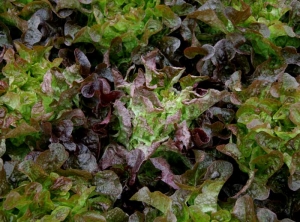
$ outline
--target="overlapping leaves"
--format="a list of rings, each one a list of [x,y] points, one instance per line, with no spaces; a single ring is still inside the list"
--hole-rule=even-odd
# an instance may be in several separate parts
[[[278,221],[277,216],[271,210],[278,213],[278,218],[291,217],[296,218],[299,211],[299,154],[298,150],[299,128],[299,31],[299,1],[223,1],[217,0],[199,1],[136,1],[132,0],[106,1],[73,0],[13,1],[0,0],[0,118],[1,132],[0,155],[0,192],[2,196],[0,220],[7,220],[78,221]],[[277,195],[283,195],[285,210],[278,210],[273,202]]]
[[[1,204],[1,216],[3,220],[29,220],[52,221],[78,221],[87,219],[100,221],[106,221],[105,218],[114,218],[115,210],[120,211],[119,214],[123,213],[125,218],[129,217],[118,208],[113,208],[113,204],[122,192],[122,187],[116,174],[111,171],[103,171],[96,174],[93,178],[89,172],[80,170],[61,170],[60,168],[68,158],[68,154],[63,145],[56,143],[52,143],[47,151],[40,153],[35,160],[28,159],[20,163],[17,170],[25,174],[29,180],[23,181],[21,185],[15,189],[5,193],[4,200]],[[0,179],[6,180],[4,177]],[[104,204],[98,204],[99,202]]]
[[[268,179],[275,173],[280,170],[284,163],[290,169],[289,188],[293,190],[298,190],[297,181],[297,157],[299,152],[295,143],[297,140],[299,132],[297,119],[298,113],[297,105],[299,100],[299,84],[295,78],[286,73],[282,73],[273,78],[277,81],[271,82],[264,80],[257,80],[247,88],[240,91],[236,91],[233,97],[238,98],[241,105],[236,114],[237,116],[237,139],[236,144],[229,144],[218,147],[218,150],[233,157],[239,164],[241,169],[249,174],[249,180],[250,186],[245,190],[257,199],[266,199],[269,195],[269,189],[267,186]],[[255,94],[245,96],[248,90],[253,91],[255,86]],[[257,87],[263,85],[263,88]]]

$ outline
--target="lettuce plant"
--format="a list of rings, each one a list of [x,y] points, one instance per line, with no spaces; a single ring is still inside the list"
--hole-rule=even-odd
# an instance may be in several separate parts
[[[12,48],[6,48],[4,56],[6,64],[3,68],[1,74],[2,77],[1,82],[4,87],[1,93],[0,100],[2,116],[1,130],[1,134],[4,139],[9,139],[14,145],[18,146],[24,142],[26,135],[36,135],[40,130],[40,122],[43,121],[53,120],[76,104],[78,105],[78,95],[76,95],[76,86],[71,94],[74,80],[78,82],[82,79],[79,73],[78,66],[75,65],[64,70],[60,70],[59,66],[62,62],[62,58],[57,58],[52,61],[49,60],[48,56],[52,47],[40,46],[27,47],[21,43],[15,42],[16,51]]]
[[[112,221],[116,219],[123,220],[128,219],[128,215],[118,208],[114,208],[113,204],[122,192],[122,187],[116,174],[112,171],[102,171],[92,176],[89,172],[81,170],[61,170],[60,168],[64,162],[68,159],[68,155],[63,145],[56,143],[52,143],[47,151],[42,152],[33,159],[31,155],[26,156],[28,159],[20,163],[17,170],[26,175],[26,179],[19,182],[18,187],[9,191],[5,190],[6,195],[2,195],[3,200],[1,203],[0,218],[4,221],[93,221]],[[3,184],[6,179],[5,176],[1,178]]]
[[[235,102],[239,105],[239,109],[236,114],[237,122],[234,126],[234,131],[237,137],[235,141],[226,145],[219,146],[218,150],[233,157],[238,162],[240,169],[249,174],[249,180],[245,188],[241,190],[241,193],[246,192],[250,194],[253,198],[263,200],[269,197],[270,188],[267,185],[269,178],[282,168],[284,163],[289,169],[290,175],[288,181],[288,185],[291,190],[295,191],[299,189],[299,176],[297,172],[299,151],[297,146],[299,137],[299,94],[300,90],[298,81],[293,77],[287,73],[282,73],[277,76],[276,81],[256,80],[248,87],[240,91],[236,91],[233,95]]]
[[[115,78],[119,78],[116,87],[124,89],[128,93],[115,103],[114,102],[115,114],[118,118],[119,122],[115,127],[118,132],[115,138],[130,150],[135,149],[141,149],[146,153],[151,153],[151,147],[156,146],[160,143],[176,137],[176,132],[181,133],[178,131],[184,130],[188,133],[187,129],[192,123],[192,121],[199,117],[203,112],[227,96],[227,92],[210,89],[202,95],[196,93],[193,89],[192,85],[206,79],[206,77],[194,76],[190,75],[180,78],[185,69],[167,66],[160,70],[156,68],[157,51],[153,51],[142,58],[145,68],[145,72],[140,69],[132,82],[128,82],[122,78],[120,74],[115,71]],[[180,145],[178,140],[178,148],[181,149],[188,146],[188,142],[184,141]],[[174,88],[174,84],[180,83],[181,89],[180,91]]]
[[[299,169],[299,87],[300,5],[298,0],[243,0],[188,0],[138,0],[95,1],[89,0],[0,0],[0,128],[1,132],[0,149],[0,221],[225,221],[291,221],[287,217],[298,219],[300,210]]]
[[[253,200],[251,196],[247,195],[236,197],[235,200],[224,202],[217,200],[222,188],[233,172],[233,165],[226,161],[216,160],[209,155],[202,151],[194,150],[195,157],[196,162],[192,168],[188,170],[183,174],[174,176],[174,180],[178,186],[175,192],[169,196],[158,191],[151,192],[147,187],[143,187],[131,197],[131,200],[142,201],[146,206],[143,213],[137,212],[131,215],[130,218],[140,217],[140,221],[183,221],[204,221],[202,222],[219,221],[235,222],[242,221],[265,221],[272,217],[276,222],[277,216],[272,211],[265,208],[256,208]],[[163,173],[167,173],[171,174],[168,167],[164,166]],[[153,158],[151,163],[155,163],[160,158]],[[288,218],[281,221],[291,221]]]
[[[181,21],[180,17],[176,14],[166,5],[162,4],[157,0],[145,0],[139,1],[133,0],[125,1],[124,0],[111,2],[107,1],[96,2],[90,1],[80,1],[77,3],[67,3],[64,1],[57,1],[56,11],[70,9],[77,9],[87,16],[87,21],[86,26],[80,29],[78,26],[70,40],[74,43],[79,42],[92,42],[98,50],[105,52],[112,44],[111,52],[115,51],[117,57],[124,60],[129,57],[132,50],[138,46],[146,46],[151,36],[159,32],[163,32],[165,35],[180,27]]]

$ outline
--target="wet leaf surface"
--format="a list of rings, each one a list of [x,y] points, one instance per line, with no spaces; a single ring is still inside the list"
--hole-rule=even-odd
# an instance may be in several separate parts
[[[0,221],[251,221],[297,221],[300,215],[299,174],[299,108],[300,99],[299,56],[300,6],[298,1],[229,1],[225,0],[167,1],[93,1],[89,0],[71,1],[44,1],[29,0],[25,1],[0,1],[0,171]]]

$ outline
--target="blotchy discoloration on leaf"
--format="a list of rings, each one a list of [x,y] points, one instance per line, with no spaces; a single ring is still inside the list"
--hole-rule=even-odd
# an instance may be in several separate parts
[[[256,222],[257,220],[254,207],[253,200],[250,196],[246,195],[241,197],[237,200],[233,209],[233,215],[240,221],[247,221]]]
[[[64,146],[58,143],[51,143],[49,146],[49,150],[47,150],[43,152],[38,156],[35,163],[42,167],[45,172],[49,173],[57,170],[61,167],[68,158],[68,156],[69,156],[64,147]]]
[[[122,192],[122,186],[119,181],[119,177],[112,171],[107,170],[99,172],[94,176],[92,184],[95,186],[96,186],[95,191],[99,193],[107,195],[114,201],[118,198],[119,198]]]

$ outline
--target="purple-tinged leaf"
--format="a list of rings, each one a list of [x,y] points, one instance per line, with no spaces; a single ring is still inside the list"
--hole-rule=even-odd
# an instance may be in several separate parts
[[[253,78],[257,79],[258,80],[264,80],[272,83],[277,80],[279,76],[283,74],[287,66],[288,65],[284,63],[280,65],[277,64],[274,66],[271,65],[272,61],[271,58],[269,59],[257,66],[253,74]],[[271,67],[273,68],[270,68]]]
[[[198,55],[202,55],[205,57],[201,58],[201,61],[204,61],[209,59],[213,57],[215,52],[215,48],[210,45],[206,44],[200,47],[189,47],[184,50],[184,54],[187,58],[192,59],[196,56]]]
[[[230,90],[234,92],[238,92],[242,90],[241,77],[242,73],[241,71],[237,71],[233,73],[230,77],[225,83],[226,87],[228,87]]]
[[[9,86],[5,81],[0,80],[0,95],[1,95],[6,92]]]
[[[297,53],[297,52],[296,48],[289,46],[288,46],[282,49],[282,55],[284,58],[286,63],[289,64],[295,64],[299,66],[300,66],[300,53]]]
[[[205,175],[205,179],[208,179],[216,181],[221,181],[225,183],[232,174],[233,172],[233,167],[231,163],[224,161],[219,160],[212,163],[207,169],[207,171]]]
[[[216,147],[217,150],[229,156],[230,156],[237,161],[241,158],[242,158],[242,154],[240,150],[238,148],[236,144],[232,143],[229,143],[225,145],[220,145]]]
[[[235,49],[238,54],[243,55],[250,55],[250,52],[246,50],[241,49],[242,45],[243,47],[247,41],[245,36],[240,33],[233,32],[235,33],[231,33],[227,35],[227,39],[231,41],[232,42]],[[248,63],[248,60],[247,61]]]
[[[166,56],[170,59],[174,59],[176,55],[176,50],[180,47],[181,43],[181,42],[178,38],[170,36],[164,36],[160,42],[159,43],[159,48],[165,56]]]
[[[226,15],[228,19],[230,19],[233,24],[236,25],[242,22],[243,22],[248,19],[251,15],[251,7],[242,1],[241,2],[242,6],[242,10],[240,11],[237,10],[232,7],[226,7],[225,10],[225,15]]]
[[[64,146],[58,143],[53,143],[49,145],[49,150],[47,150],[43,152],[38,156],[35,163],[42,167],[43,170],[48,173],[53,172],[60,168],[68,158],[69,155],[68,154],[65,150]]]
[[[52,80],[55,79],[53,74],[51,74],[57,71],[55,70],[50,70],[46,71],[46,72],[43,77],[43,81],[40,85],[43,93],[47,94],[48,95],[52,95],[54,91],[53,87],[52,86]]]
[[[153,35],[157,33],[162,30],[163,26],[160,21],[154,20],[150,18],[145,25],[145,30],[141,38],[141,45],[144,46],[148,45],[149,38]]]
[[[103,222],[107,222],[106,218],[98,212],[94,211],[86,211],[88,212],[84,212],[80,214],[76,214],[74,217],[74,222],[83,222],[81,221],[88,222],[92,222],[96,221]]]
[[[71,49],[65,48],[61,48],[58,53],[59,58],[62,58],[63,59],[62,64],[66,67],[71,67],[75,62],[75,57],[73,51],[69,50]],[[76,66],[78,66],[77,64]]]
[[[101,63],[99,64],[95,67],[95,73],[97,73],[100,77],[105,78],[111,82],[112,84],[114,81],[112,70],[112,69],[107,67],[109,66],[104,63]]]
[[[3,195],[9,191],[9,186],[6,176],[6,170],[5,170],[2,158],[0,158],[0,195]]]
[[[199,148],[206,144],[211,140],[211,136],[208,135],[203,129],[199,128],[194,128],[196,129],[191,130],[191,136],[192,140],[197,147]]]
[[[253,200],[249,195],[245,195],[237,199],[237,200],[233,209],[233,215],[240,221],[247,221],[256,222],[257,220],[255,211],[254,206]]]
[[[39,30],[38,28],[40,24],[44,22],[43,20],[45,20],[38,15],[43,13],[38,13],[42,11],[43,11],[47,13],[47,11],[43,9],[40,9],[28,20],[27,25],[28,23],[28,28],[24,34],[23,34],[22,38],[25,44],[33,45],[36,43],[40,42],[43,36],[43,35]]]
[[[167,27],[171,29],[170,32],[174,31],[175,30],[180,27],[181,23],[181,21],[180,17],[171,10],[168,6],[164,5],[160,4],[162,5],[157,5],[156,8],[161,14],[162,16],[162,21]]]
[[[82,110],[80,109],[73,109],[70,111],[63,112],[60,118],[60,120],[71,120],[73,124],[73,126],[81,126],[85,124],[86,123],[86,119],[84,114]]]
[[[176,146],[180,151],[184,148],[188,149],[191,139],[191,135],[188,129],[188,127],[186,121],[184,120],[183,122],[177,125],[176,124],[176,129],[175,133],[174,140]]]
[[[51,136],[50,142],[54,143],[58,143],[58,141],[60,141],[66,146],[64,147],[70,151],[74,151],[76,149],[76,145],[74,144],[72,136],[73,128],[73,122],[70,120],[66,119],[59,122],[58,123],[53,129]]]
[[[18,170],[25,174],[27,176],[28,176],[31,181],[36,181],[40,179],[44,179],[48,176],[46,172],[43,170],[41,166],[35,163],[31,160],[26,160],[22,162],[21,162],[18,167]]]
[[[32,182],[27,184],[26,184],[24,188],[24,194],[26,197],[33,198],[38,198],[37,196],[42,192],[43,188],[42,184],[41,184],[37,182]]]
[[[146,71],[144,75],[145,75],[146,85],[149,89],[154,89],[158,86],[156,84],[154,85],[150,85],[151,82],[153,78],[152,73],[153,71],[157,76],[158,74],[156,71],[156,59],[158,52],[158,50],[155,50],[150,52],[145,56],[142,56],[141,59],[145,67]]]
[[[195,76],[188,74],[188,75],[183,77],[179,80],[181,88],[184,89],[190,86],[193,86],[198,83],[202,81],[208,80],[210,78],[206,76]]]
[[[95,90],[93,82],[91,82],[87,84],[82,87],[81,91],[82,95],[86,98],[92,98],[94,96],[95,92]]]
[[[158,158],[150,158],[150,160],[155,167],[156,168],[162,171],[162,178],[161,180],[171,186],[172,188],[177,189],[178,189],[178,187],[174,182],[174,175],[170,169],[170,166],[166,160],[160,157],[156,157]]]
[[[40,101],[33,105],[31,112],[31,121],[37,122],[37,123],[41,121],[48,121],[51,117],[53,114],[53,112],[47,113],[46,112],[44,107],[42,103],[42,101]]]
[[[210,9],[201,9],[203,10],[198,10],[188,15],[188,18],[196,19],[201,21],[211,26],[216,28],[225,33],[228,33],[227,29],[224,23],[219,18],[217,14],[214,10]]]
[[[111,109],[109,109],[107,116],[100,122],[93,123],[92,126],[92,131],[97,134],[101,137],[105,137],[107,136],[107,132],[106,127],[107,126],[111,119]]]
[[[119,177],[113,171],[107,170],[103,170],[105,171],[101,171],[94,175],[92,183],[95,187],[96,185],[95,191],[102,194],[107,195],[114,201],[118,198],[119,198],[122,192],[122,186],[119,180]]]
[[[50,188],[49,189],[51,192],[56,193],[60,195],[66,195],[68,192],[72,187],[73,183],[71,179],[66,177],[61,176],[57,178],[56,178],[54,182]]]
[[[113,80],[115,88],[119,88],[118,87],[126,85],[126,82],[123,77],[121,73],[116,69],[112,69],[112,72]]]
[[[136,176],[142,164],[146,159],[145,154],[141,149],[135,149],[126,155],[126,161],[129,167],[131,167],[131,177],[129,183],[131,185],[133,185],[135,182]]]
[[[231,41],[226,39],[222,39],[215,44],[214,49],[214,54],[211,60],[212,60],[213,64],[216,66],[227,64],[233,59],[236,53],[235,49],[232,42]]]
[[[0,47],[2,47],[2,50],[0,52],[0,63],[2,62],[4,55],[5,52],[8,46],[11,45],[12,41],[10,34],[10,30],[9,29],[5,24],[1,23],[0,24],[0,28],[2,32],[2,34],[0,38]]]
[[[299,102],[297,103],[292,104],[289,108],[289,118],[296,126],[300,126],[300,104]]]
[[[129,152],[123,147],[117,144],[109,144],[105,149],[104,153],[101,159],[100,164],[102,169],[106,169],[111,166],[120,164],[124,164],[126,161],[126,156],[130,155],[129,154]]]
[[[258,208],[257,211],[257,216],[258,222],[266,222],[268,221],[279,222],[279,221],[276,214],[270,210],[265,208]]]
[[[195,98],[190,100],[186,100],[182,101],[183,104],[194,108],[192,113],[190,110],[186,109],[186,113],[183,114],[183,118],[192,119],[196,118],[205,111],[216,103],[220,101],[229,95],[229,93],[225,91],[220,91],[212,89],[210,89],[206,95],[202,96],[200,96],[200,95]]]
[[[235,116],[235,113],[233,109],[221,108],[217,107],[213,107],[209,109],[209,111],[212,115],[217,117],[218,119],[224,123],[230,123],[234,120]]]
[[[98,82],[96,83],[100,84],[96,87],[99,87],[100,97],[100,104],[105,107],[106,106],[110,105],[112,103],[117,99],[121,97],[123,94],[123,92],[114,90],[115,91],[111,91],[110,86],[106,79],[102,78],[98,78]]]
[[[38,130],[34,128],[34,127],[30,125],[25,122],[23,122],[15,128],[10,130],[5,134],[1,134],[5,136],[5,138],[15,138],[21,136],[32,134],[38,132]]]
[[[92,173],[99,171],[99,169],[96,158],[95,157],[92,153],[84,153],[77,156],[78,158],[78,163],[81,169],[89,172]]]
[[[90,63],[87,57],[86,56],[80,49],[76,48],[74,51],[74,53],[76,61],[77,64],[80,65],[80,74],[84,77],[88,76],[90,73],[91,64]]]
[[[215,137],[219,138],[223,140],[226,140],[230,138],[231,137],[231,133],[230,131],[226,129],[225,124],[220,121],[217,121],[211,124],[205,124],[205,126],[211,133],[213,137]]]
[[[98,160],[100,153],[101,145],[99,136],[91,130],[84,130],[83,132],[81,131],[77,131],[77,134],[74,135],[74,139],[79,139],[79,141],[87,147],[95,156]]]
[[[114,113],[117,117],[119,119],[120,125],[118,128],[119,129],[118,134],[118,139],[120,139],[122,143],[129,143],[129,140],[132,134],[132,124],[131,122],[132,116],[131,116],[129,111],[120,100],[116,100],[114,104]]]
[[[255,23],[251,23],[249,27],[250,29],[259,33],[264,37],[267,38],[271,37],[270,36],[270,32],[269,28],[266,24],[257,22],[253,22]]]
[[[184,40],[192,43],[192,46],[199,47],[201,46],[197,38],[196,39],[196,34],[200,33],[200,30],[195,20],[193,19],[185,18],[182,22],[180,29],[180,33]]]
[[[31,202],[30,200],[24,200],[24,199],[19,193],[15,191],[11,191],[6,197],[6,198],[3,204],[3,208],[6,210],[11,210],[16,207],[20,207],[25,206]]]

